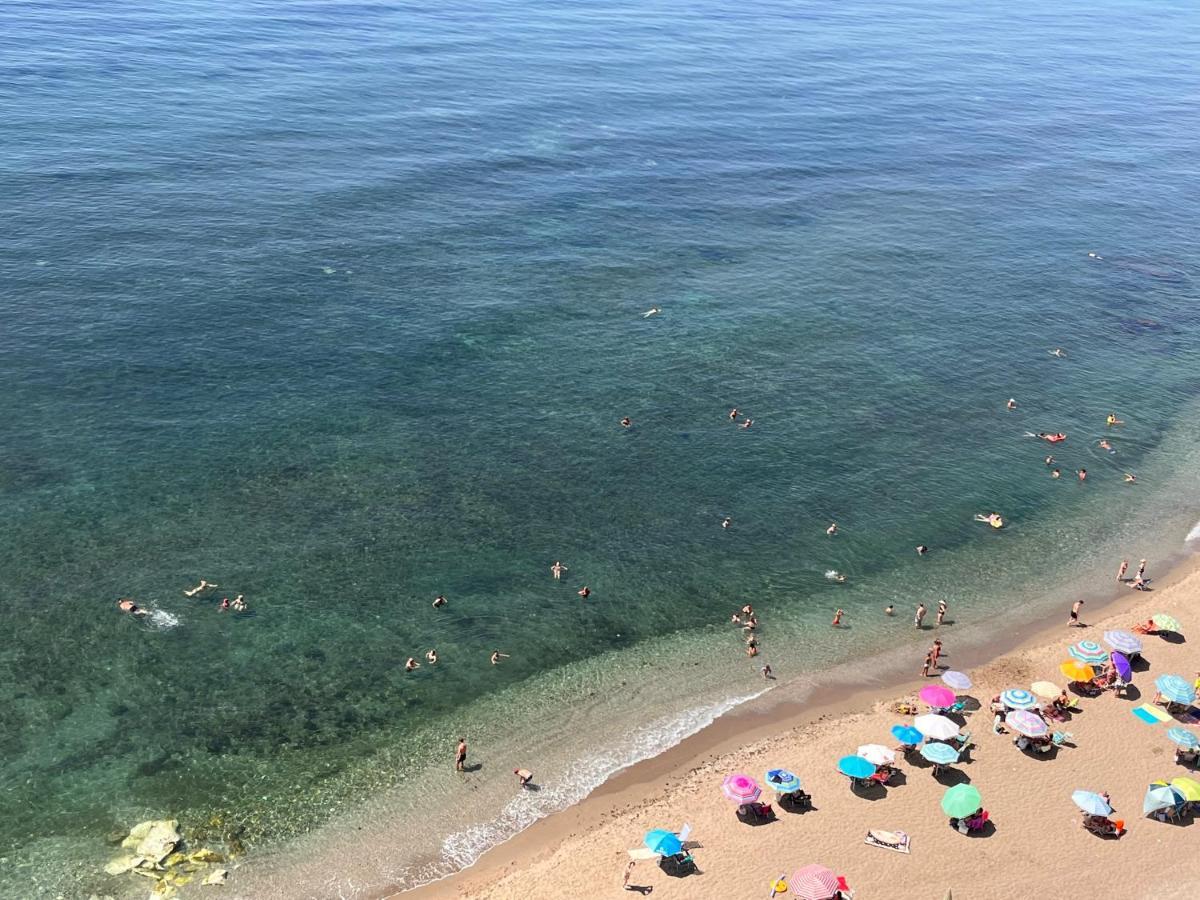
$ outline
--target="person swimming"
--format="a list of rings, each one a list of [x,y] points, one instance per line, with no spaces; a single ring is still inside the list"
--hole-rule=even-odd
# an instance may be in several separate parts
[[[184,595],[188,597],[192,597],[204,590],[210,588],[216,588],[220,586],[202,579],[197,586],[189,590],[184,590]]]
[[[438,661],[438,655],[436,649],[430,649],[426,654],[427,661],[431,664],[436,664]]]
[[[743,429],[749,429],[753,424],[753,420],[747,417],[739,426]]]
[[[232,610],[238,612],[245,612],[247,609],[247,605],[244,600],[244,595],[238,594],[231,603]]]
[[[1108,440],[1102,439],[1098,442],[1098,446],[1102,449],[1104,449],[1111,453],[1115,453],[1116,451]]]
[[[824,573],[827,580],[836,583],[844,583],[847,576],[835,570],[829,570]]]
[[[1125,483],[1136,483],[1136,476],[1131,473],[1124,473],[1124,479]]]
[[[437,595],[431,605],[435,608],[439,608],[446,605],[448,601],[447,600],[444,595]]]
[[[1109,413],[1106,419],[1106,424],[1109,426],[1117,426],[1125,424],[1123,420],[1119,420],[1114,413]]]
[[[563,572],[568,571],[568,567],[561,564],[561,562],[556,560],[554,564],[550,568],[554,580],[560,580]]]
[[[1014,398],[1010,398],[1006,404],[1006,408],[1011,411],[1017,408],[1016,402]]]
[[[632,420],[628,417],[623,417],[620,421],[620,425],[625,428],[629,428],[632,424]]]
[[[642,318],[648,318],[654,315],[661,313],[661,307],[655,306],[644,312]]]
[[[492,665],[497,665],[500,659],[505,658],[509,658],[510,654],[503,654],[498,650],[494,650],[489,658]]]
[[[1055,433],[1050,433],[1040,432],[1033,435],[1050,443],[1057,443],[1066,440],[1066,434],[1061,432]]]
[[[974,521],[988,524],[997,529],[1003,527],[1004,522],[1001,516],[994,512],[989,514],[975,514]]]
[[[1066,358],[1066,352],[1061,348],[1055,348],[1054,350],[1050,351],[1050,355],[1060,358]]]
[[[1051,473],[1051,477],[1054,479],[1057,479],[1061,477],[1061,470],[1058,468],[1054,468]]]
[[[1076,473],[1079,481],[1082,482],[1086,481],[1087,475],[1087,470],[1081,467]]]
[[[838,530],[838,527],[836,523],[831,523],[829,527],[826,530],[826,534],[831,536],[837,534]]]
[[[136,602],[128,598],[120,598],[116,603],[117,607],[123,612],[136,616],[145,616],[149,614],[148,611],[137,605]]]
[[[421,666],[415,659],[416,658],[409,657],[406,662],[405,667],[406,672],[410,672]]]
[[[884,614],[888,616],[893,616],[895,611],[894,605],[890,604],[884,609]]]
[[[722,528],[726,529],[730,527],[732,520],[730,516],[725,516],[721,523]]]
[[[736,421],[739,415],[739,410],[736,406],[729,411],[728,418],[731,421]]]
[[[580,589],[577,593],[581,598],[586,599],[590,596],[591,592],[590,588],[586,585]]]
[[[929,552],[929,548],[925,545],[921,544],[923,545],[919,545],[915,548],[918,555],[923,556]]]
[[[228,611],[230,608],[230,600],[226,597],[222,599],[219,605],[219,611]]]

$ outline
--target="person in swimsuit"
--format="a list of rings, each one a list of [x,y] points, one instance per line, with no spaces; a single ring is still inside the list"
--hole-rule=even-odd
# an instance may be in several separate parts
[[[227,597],[223,598],[219,606],[219,611],[228,611],[230,607],[230,602]]]
[[[1081,600],[1078,600],[1073,603],[1068,622],[1069,627],[1079,627],[1080,625],[1079,617],[1081,608],[1085,601]]]
[[[925,545],[921,544],[916,547],[916,551],[919,556],[924,556],[929,552],[929,548]]]
[[[1125,483],[1136,483],[1136,477],[1131,473],[1124,473],[1124,479]]]
[[[748,603],[741,608],[741,613],[745,615],[752,616],[754,615],[754,611],[751,605]]]
[[[1106,424],[1109,426],[1115,426],[1122,425],[1125,423],[1123,421],[1118,419],[1113,413],[1109,413],[1106,419]]]
[[[940,639],[935,639],[931,648],[932,662],[933,667],[936,668],[942,649],[942,643]]]
[[[585,585],[582,589],[576,592],[581,598],[586,599],[590,596],[591,591],[589,587]]]
[[[497,650],[492,652],[490,657],[490,661],[492,665],[497,665],[500,659],[505,658],[509,658],[511,655],[504,654]]]
[[[829,527],[826,530],[826,534],[832,536],[838,533],[838,527],[836,523],[831,523]]]
[[[735,407],[730,410],[727,418],[731,421],[736,421],[739,414],[739,409]]]
[[[437,595],[431,605],[435,608],[439,608],[446,605],[448,601],[443,595]]]
[[[231,603],[231,608],[237,612],[245,612],[247,608],[247,605],[244,600],[243,595],[239,594]]]
[[[1143,578],[1144,576],[1147,565],[1147,559],[1141,559],[1138,568],[1136,572],[1138,578]]]
[[[914,622],[914,626],[918,629],[922,627],[922,623],[927,611],[926,606],[921,602],[916,609]]]
[[[747,418],[738,426],[744,429],[749,429],[753,424],[753,419]]]
[[[136,616],[144,616],[149,613],[140,607],[131,599],[125,598],[121,598],[115,603],[121,611]]]
[[[648,318],[654,315],[661,313],[661,307],[654,306],[644,313],[643,314],[643,318]]]
[[[436,649],[430,649],[426,654],[427,661],[431,664],[436,664],[438,661],[438,655]]]
[[[764,664],[760,670],[761,673],[765,679],[770,680],[774,678],[771,666],[768,664]],[[1198,682],[1200,682],[1200,677],[1198,677]]]
[[[533,774],[529,770],[520,768],[514,770],[514,774],[518,777],[520,788],[527,788],[532,780]]]
[[[890,604],[884,610],[885,615],[890,616],[894,616],[894,605]]]
[[[455,767],[456,771],[464,771],[467,752],[467,744],[464,737],[460,737],[456,750],[455,763]]]
[[[1120,565],[1117,577],[1117,582],[1123,581],[1129,565],[1128,560],[1123,559]]]
[[[1098,446],[1102,449],[1108,450],[1111,453],[1116,453],[1112,446],[1110,442],[1106,439],[1102,439],[1098,442]]]
[[[625,428],[629,428],[632,424],[632,420],[628,417],[623,417],[620,421],[621,426]]]
[[[554,580],[560,580],[563,572],[568,571],[568,568],[561,564],[561,562],[556,560],[554,564],[550,568]]]
[[[1054,479],[1059,479],[1061,476],[1061,470],[1058,468],[1054,468],[1051,472],[1051,477]]]
[[[185,596],[192,597],[204,590],[208,588],[216,588],[219,586],[202,579],[196,587],[183,592]]]
[[[1015,399],[1011,398],[1006,402],[1006,408],[1011,411],[1016,409],[1017,405]]]
[[[922,668],[920,675],[923,677],[928,677],[930,673],[930,670],[933,664],[933,653],[932,650],[927,652]]]
[[[406,662],[405,667],[406,672],[410,672],[414,670],[421,665],[414,659],[416,658],[409,657]]]
[[[832,621],[832,627],[840,627],[842,616],[844,615],[844,611],[839,607],[836,611]]]
[[[1081,468],[1076,473],[1080,482],[1086,481],[1087,475],[1087,469]]]
[[[936,623],[939,627],[943,622],[944,618],[948,608],[947,602],[943,599],[938,601],[938,606],[936,614]]]

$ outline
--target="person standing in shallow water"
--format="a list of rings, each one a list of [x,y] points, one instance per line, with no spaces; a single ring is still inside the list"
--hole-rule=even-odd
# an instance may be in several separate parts
[[[936,623],[939,627],[943,622],[944,618],[948,608],[947,602],[943,599],[938,601],[938,606],[936,616]]]
[[[460,772],[465,770],[465,764],[467,753],[467,743],[464,737],[460,737],[456,748],[455,765],[455,769]]]
[[[1123,559],[1120,565],[1116,581],[1120,582],[1124,580],[1124,577],[1128,569],[1129,564],[1127,559]]]
[[[914,622],[914,626],[918,629],[922,627],[923,620],[926,614],[927,610],[924,604],[920,603],[916,610]]]

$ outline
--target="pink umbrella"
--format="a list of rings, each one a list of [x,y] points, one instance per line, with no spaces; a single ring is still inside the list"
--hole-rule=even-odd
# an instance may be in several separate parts
[[[956,697],[955,693],[947,687],[935,684],[929,684],[920,689],[919,696],[922,701],[934,708],[946,708],[951,706],[955,703]]]
[[[757,801],[761,793],[761,789],[754,779],[744,774],[730,774],[724,780],[722,786],[723,793],[728,799],[741,805]]]
[[[800,900],[829,900],[835,896],[840,889],[839,880],[835,873],[827,868],[816,864],[811,864],[794,871],[787,885],[789,893]]]

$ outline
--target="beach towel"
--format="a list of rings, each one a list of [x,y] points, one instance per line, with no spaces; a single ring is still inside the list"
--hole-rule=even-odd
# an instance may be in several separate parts
[[[872,829],[867,832],[864,843],[897,852],[909,854],[910,837],[902,831],[893,832],[889,831]]]
[[[1156,707],[1149,704],[1143,704],[1131,710],[1134,714],[1145,722],[1152,724],[1159,722],[1169,721],[1172,717],[1164,711]]]

